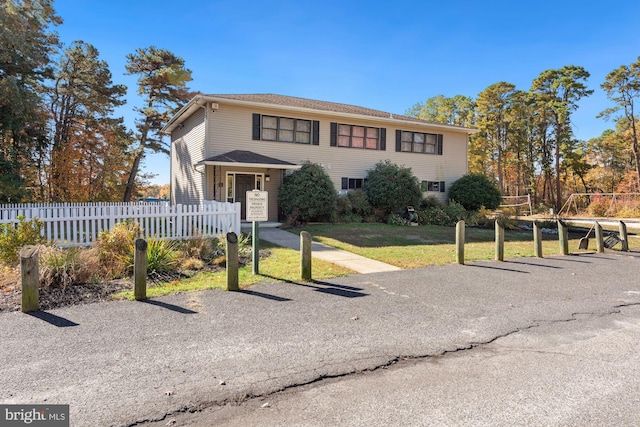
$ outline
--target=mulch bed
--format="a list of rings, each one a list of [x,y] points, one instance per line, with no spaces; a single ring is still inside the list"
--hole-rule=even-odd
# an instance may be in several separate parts
[[[126,289],[132,289],[133,283],[127,280],[117,280],[104,283],[92,284],[79,284],[68,286],[65,289],[52,287],[47,289],[43,288],[39,289],[39,305],[41,310],[47,310],[60,307],[98,302],[109,300],[111,295]],[[18,285],[15,289],[4,289],[0,290],[0,312],[19,311],[21,307],[21,301],[22,295],[21,290]]]
[[[39,289],[39,305],[41,310],[49,310],[54,308],[112,300],[111,296],[121,291],[133,289],[133,279],[120,279],[101,283],[89,284],[76,284],[61,288],[50,287]],[[15,286],[0,286],[0,314],[6,312],[17,311],[21,310],[21,300],[22,296],[19,283]],[[178,271],[159,273],[153,271],[148,274],[147,282],[149,287],[155,284],[170,282],[187,278],[197,273],[193,271],[182,272]],[[224,265],[206,265],[204,269],[198,272],[216,272],[225,269]],[[246,256],[240,256],[239,265],[250,265],[251,259]],[[260,250],[260,259],[265,258],[271,254],[269,250]]]

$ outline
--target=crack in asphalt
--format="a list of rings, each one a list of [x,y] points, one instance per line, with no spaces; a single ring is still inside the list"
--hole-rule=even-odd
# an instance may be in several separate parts
[[[500,339],[525,331],[552,324],[572,322],[591,318],[604,317],[621,313],[621,308],[636,306],[640,306],[640,302],[613,305],[611,310],[598,312],[579,312],[571,313],[570,318],[553,320],[534,320],[531,325],[519,327],[496,336],[486,341],[472,342],[467,345],[431,354],[408,356],[398,356],[391,358],[386,362],[373,367],[358,369],[354,368],[337,374],[323,374],[307,381],[289,384],[261,394],[243,393],[220,400],[204,401],[194,405],[183,406],[158,418],[139,420],[131,424],[127,424],[126,427],[133,427],[155,422],[163,422],[173,415],[198,412],[215,407],[220,408],[230,405],[242,405],[252,400],[265,398],[293,389],[306,386],[327,380],[347,377],[358,374],[376,371],[417,361],[443,357],[452,354],[469,351],[489,345]],[[311,371],[318,371],[317,367]]]

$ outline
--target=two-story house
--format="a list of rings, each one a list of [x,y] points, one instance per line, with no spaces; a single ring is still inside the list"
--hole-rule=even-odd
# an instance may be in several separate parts
[[[387,160],[410,168],[420,181],[425,195],[434,195],[447,202],[446,191],[451,183],[467,173],[468,138],[473,129],[434,123],[414,118],[356,106],[272,94],[196,95],[164,127],[163,132],[171,136],[171,201],[175,204],[199,204],[206,200],[241,202],[243,210],[246,191],[254,189],[269,191],[269,220],[276,221],[279,215],[277,201],[278,189],[287,173],[298,168],[306,161],[321,164],[338,190],[343,192],[362,187],[367,173],[377,162]]]

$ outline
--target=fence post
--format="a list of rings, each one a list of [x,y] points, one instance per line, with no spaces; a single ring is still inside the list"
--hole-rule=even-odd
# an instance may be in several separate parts
[[[300,264],[301,279],[310,281],[312,278],[312,259],[311,252],[312,254],[311,235],[307,232],[303,230],[300,234],[300,246],[301,250],[300,255],[301,255]]]
[[[596,245],[597,253],[603,253],[604,251],[603,230],[601,225],[596,221],[594,226],[595,230]]]
[[[143,239],[136,239],[135,243],[134,262],[134,296],[135,300],[143,300],[147,299],[146,292],[147,270],[147,241]]]
[[[569,255],[568,234],[568,227],[565,223],[560,220],[557,221],[558,227],[558,232],[560,248],[563,255]]]
[[[230,232],[226,234],[226,291],[235,291],[239,290],[238,271],[239,266],[238,247],[238,238],[235,232]]]
[[[495,261],[504,261],[504,225],[496,218],[495,225]]]
[[[465,222],[461,219],[456,225],[456,253],[457,263],[463,265],[464,263],[464,254],[465,232]]]
[[[31,312],[39,310],[39,278],[38,255],[37,246],[25,246],[20,250],[21,266],[21,275],[22,297],[21,311],[25,313]]]
[[[627,229],[626,225],[623,221],[619,221],[619,233],[620,235],[622,248],[620,249],[623,251],[629,251],[628,238]]]
[[[534,221],[533,224],[533,228],[534,248],[535,256],[541,258],[543,257],[542,242],[542,231],[540,225],[538,221]]]

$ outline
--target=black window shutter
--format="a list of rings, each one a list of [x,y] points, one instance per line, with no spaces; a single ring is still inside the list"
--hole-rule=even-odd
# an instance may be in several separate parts
[[[400,130],[396,130],[396,152],[400,152],[401,150],[401,132]]]
[[[253,116],[252,139],[255,140],[260,140],[260,129],[261,115],[259,114],[255,114],[254,112]]]
[[[345,190],[348,189],[348,181],[349,181],[347,177],[342,177],[341,189]]]
[[[381,128],[380,131],[380,145],[379,149],[383,151],[387,150],[386,149],[386,128]]]
[[[319,145],[319,121],[314,120],[312,124],[312,145]]]
[[[440,181],[439,186],[440,187],[439,190],[441,192],[445,192],[445,183],[444,181]]]
[[[331,121],[330,126],[330,146],[337,146],[337,123]]]
[[[438,134],[437,137],[437,153],[438,155],[442,155],[443,153],[443,136],[442,134]]]

